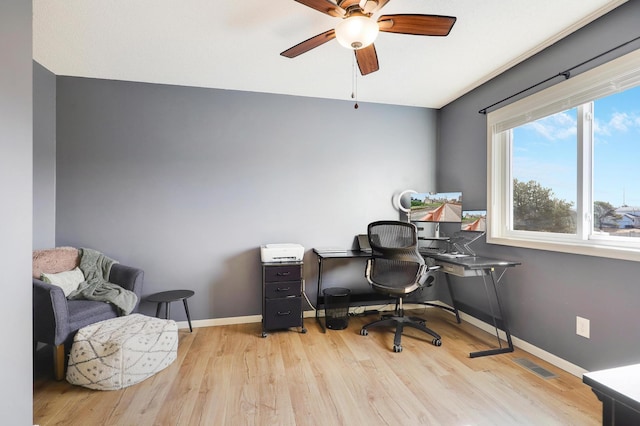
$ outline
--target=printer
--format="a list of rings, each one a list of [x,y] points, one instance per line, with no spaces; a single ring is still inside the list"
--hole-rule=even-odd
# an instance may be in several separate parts
[[[283,243],[278,244],[268,244],[260,246],[261,252],[261,260],[263,263],[276,262],[287,262],[302,261],[304,253],[304,248],[301,244]]]

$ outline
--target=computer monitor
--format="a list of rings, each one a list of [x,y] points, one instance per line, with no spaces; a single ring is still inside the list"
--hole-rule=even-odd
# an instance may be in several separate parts
[[[461,231],[470,232],[486,232],[486,220],[487,210],[466,210],[462,212]]]
[[[411,193],[411,204],[409,212],[409,220],[412,222],[430,222],[436,224],[434,238],[439,238],[439,223],[462,223],[462,192],[447,192],[445,193]]]
[[[470,248],[470,244],[482,237],[486,232],[486,222],[487,210],[466,210],[462,212],[462,219],[460,231],[450,240],[451,242],[458,252],[465,253],[471,255],[475,255],[475,252]]]
[[[409,215],[410,221],[415,222],[457,223],[462,221],[462,192],[448,192],[446,193],[415,193],[411,194],[411,205]]]

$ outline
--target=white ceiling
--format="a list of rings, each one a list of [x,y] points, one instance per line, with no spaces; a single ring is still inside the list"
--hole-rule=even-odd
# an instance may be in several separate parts
[[[86,77],[249,91],[346,100],[351,99],[353,76],[353,53],[333,40],[294,59],[283,58],[279,53],[300,42],[334,27],[340,18],[334,18],[291,0],[33,0],[33,54],[35,60],[57,75]],[[392,0],[376,15],[401,13],[457,16],[457,21],[448,37],[428,37],[381,33],[375,43],[380,65],[380,71],[356,79],[359,101],[439,108],[626,1],[614,0]]]

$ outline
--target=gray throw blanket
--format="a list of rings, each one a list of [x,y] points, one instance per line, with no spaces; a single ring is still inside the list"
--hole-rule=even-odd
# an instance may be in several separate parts
[[[80,257],[80,268],[84,275],[85,279],[76,290],[69,294],[68,299],[84,299],[111,303],[117,307],[121,316],[130,314],[136,305],[137,301],[137,295],[131,291],[125,289],[118,285],[108,281],[112,265],[117,262],[109,258],[103,254],[95,250],[86,248],[79,249]]]

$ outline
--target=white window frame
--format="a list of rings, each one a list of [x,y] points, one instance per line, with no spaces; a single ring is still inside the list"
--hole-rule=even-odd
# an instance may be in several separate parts
[[[587,147],[582,142],[585,134],[578,134],[578,166],[577,231],[575,235],[513,230],[512,205],[512,185],[511,160],[512,156],[509,130],[550,115],[589,103],[597,99],[640,85],[640,49],[614,60],[487,114],[487,212],[487,243],[604,257],[640,261],[640,240],[592,235],[592,209],[593,201],[591,183],[593,172],[592,148]],[[578,110],[578,120],[583,120],[583,133],[592,132],[592,107]]]

